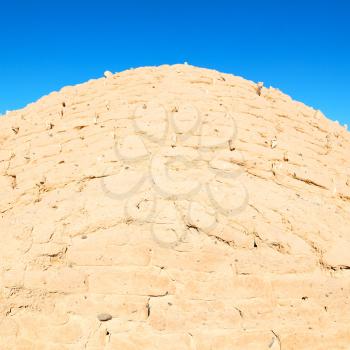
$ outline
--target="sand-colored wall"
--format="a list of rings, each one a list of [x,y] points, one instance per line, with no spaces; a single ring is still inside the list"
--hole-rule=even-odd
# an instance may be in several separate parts
[[[0,120],[0,349],[60,349],[187,350],[284,349],[350,349],[350,134],[342,127],[324,117],[322,113],[295,101],[275,89],[263,87],[260,94],[256,83],[214,71],[182,65],[131,70],[52,93],[21,110],[11,112]]]

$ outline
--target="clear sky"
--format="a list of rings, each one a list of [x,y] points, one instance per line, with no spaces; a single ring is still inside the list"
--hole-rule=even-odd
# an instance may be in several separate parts
[[[277,87],[294,98],[321,110],[330,118],[350,124],[350,0],[309,0],[193,1],[164,1],[60,0],[0,0],[0,112],[20,108],[46,94],[67,85],[75,84],[101,76],[106,69],[115,72],[132,67],[189,62],[194,65],[212,68]]]

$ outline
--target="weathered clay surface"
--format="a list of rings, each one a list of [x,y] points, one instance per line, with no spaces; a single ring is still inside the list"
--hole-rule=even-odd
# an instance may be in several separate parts
[[[231,75],[184,65],[131,70],[76,86],[64,88],[0,119],[0,349],[44,349],[203,350],[350,349],[350,133],[315,110],[295,101],[280,92]]]

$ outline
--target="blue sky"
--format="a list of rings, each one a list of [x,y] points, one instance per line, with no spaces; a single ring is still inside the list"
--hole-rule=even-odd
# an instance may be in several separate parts
[[[350,0],[317,0],[204,1],[152,1],[64,0],[56,1],[0,0],[0,112],[20,108],[46,94],[67,85],[76,84],[102,75],[105,70],[119,71],[132,67],[189,62],[194,65],[212,68],[277,87],[294,98],[321,110],[330,118],[350,125]]]

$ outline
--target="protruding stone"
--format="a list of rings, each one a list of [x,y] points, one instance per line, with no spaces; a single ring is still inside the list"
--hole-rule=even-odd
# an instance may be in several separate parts
[[[104,73],[104,77],[107,78],[114,76],[113,75],[113,73],[109,71],[105,71]]]
[[[99,321],[104,322],[108,321],[112,319],[112,315],[105,313],[100,313],[102,314],[98,314],[97,317]]]
[[[260,97],[263,87],[264,87],[264,83],[262,82],[258,82],[257,85],[257,93]]]

